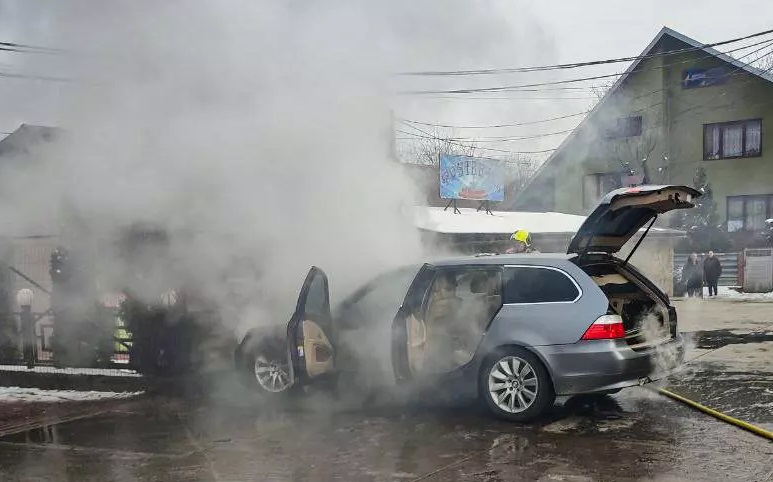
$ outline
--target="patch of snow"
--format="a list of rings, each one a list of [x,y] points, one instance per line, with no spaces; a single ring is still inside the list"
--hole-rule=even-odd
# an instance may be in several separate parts
[[[511,234],[517,230],[522,229],[534,234],[545,233],[554,233],[575,234],[586,220],[586,216],[554,212],[522,212],[492,211],[493,216],[472,208],[459,208],[460,214],[454,214],[453,208],[444,209],[440,207],[413,206],[405,210],[405,215],[411,219],[416,227],[424,230],[447,234],[477,233],[484,234]],[[672,233],[682,233],[674,230],[652,227],[651,232]]]
[[[34,388],[8,387],[0,387],[0,402],[37,402],[54,403],[58,402],[116,400],[126,399],[138,396],[145,392],[115,392],[93,391],[55,390],[46,390]]]
[[[134,370],[124,369],[109,369],[87,368],[57,368],[49,366],[39,366],[29,369],[24,365],[0,365],[0,372],[6,371],[36,373],[72,375],[91,375],[100,376],[123,377],[142,377],[142,375]]]
[[[717,298],[746,301],[768,301],[773,302],[773,292],[763,293],[749,293],[739,292],[727,286],[720,286],[718,289]]]

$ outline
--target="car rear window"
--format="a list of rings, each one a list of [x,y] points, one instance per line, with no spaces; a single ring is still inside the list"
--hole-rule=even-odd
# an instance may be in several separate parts
[[[517,266],[505,268],[505,276],[504,303],[510,304],[537,303],[574,302],[580,295],[580,291],[575,282],[564,272],[555,268],[534,266]]]

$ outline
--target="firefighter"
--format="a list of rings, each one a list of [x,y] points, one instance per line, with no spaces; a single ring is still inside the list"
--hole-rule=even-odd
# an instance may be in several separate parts
[[[511,246],[506,250],[506,254],[527,253],[535,252],[536,251],[533,247],[531,237],[529,232],[525,230],[516,230],[510,238]]]

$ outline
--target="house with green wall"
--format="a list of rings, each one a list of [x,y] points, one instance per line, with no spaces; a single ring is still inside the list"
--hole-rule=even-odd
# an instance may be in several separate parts
[[[644,183],[692,185],[697,170],[704,169],[712,189],[719,219],[737,239],[762,229],[766,219],[773,217],[773,75],[748,64],[770,51],[770,40],[750,39],[740,44],[729,44],[724,47],[733,57],[664,27],[519,193],[513,198],[512,209],[587,214],[604,194],[612,189]]]

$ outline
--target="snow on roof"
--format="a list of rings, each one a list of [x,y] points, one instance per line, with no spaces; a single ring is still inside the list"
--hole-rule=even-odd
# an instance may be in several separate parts
[[[454,214],[452,207],[445,211],[439,207],[413,207],[414,223],[420,229],[441,233],[454,234],[472,233],[491,234],[511,234],[518,229],[525,229],[532,233],[575,233],[586,218],[583,216],[551,212],[544,213],[530,212],[513,212],[493,211],[493,215],[488,215],[483,211],[477,211],[471,208],[459,208],[460,214]]]
[[[415,206],[411,208],[414,225],[423,230],[446,234],[511,234],[519,229],[526,230],[533,234],[575,234],[586,219],[585,216],[553,212],[522,212],[492,211],[493,215],[489,215],[482,211],[470,208],[459,208],[460,214],[454,214],[453,208]],[[655,234],[683,235],[683,231],[653,227],[650,233]]]

